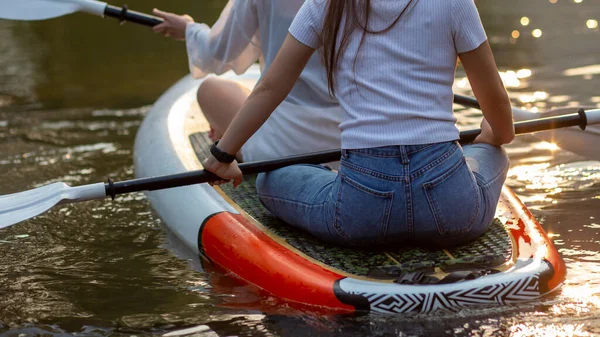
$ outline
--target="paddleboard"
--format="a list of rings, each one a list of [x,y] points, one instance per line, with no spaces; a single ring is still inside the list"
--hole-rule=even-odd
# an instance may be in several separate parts
[[[198,256],[283,301],[335,313],[370,311],[389,313],[452,311],[475,306],[504,305],[535,300],[560,288],[566,277],[565,264],[547,234],[510,188],[504,186],[494,222],[486,234],[469,244],[448,249],[427,249],[420,247],[400,247],[394,250],[376,251],[349,249],[326,244],[285,224],[267,211],[258,200],[254,186],[255,176],[246,176],[243,184],[235,190],[229,184],[218,187],[200,184],[146,193],[151,205],[171,232]],[[187,76],[174,85],[158,99],[145,118],[137,134],[134,151],[136,177],[147,177],[202,169],[201,161],[206,157],[211,143],[207,135],[209,127],[196,102],[196,91],[201,81]],[[220,76],[238,81],[252,88],[260,75],[257,66],[242,75],[228,73]]]

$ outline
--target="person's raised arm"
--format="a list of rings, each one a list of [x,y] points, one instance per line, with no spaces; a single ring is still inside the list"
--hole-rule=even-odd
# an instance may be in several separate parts
[[[241,108],[239,112],[235,117],[219,142],[217,147],[222,151],[231,154],[237,153],[245,142],[258,130],[276,108],[285,98],[291,90],[315,50],[299,42],[292,36],[288,34],[274,61],[263,78],[254,89]],[[230,164],[218,162],[212,154],[204,163],[205,169],[214,173],[225,179],[233,179],[236,187],[241,181],[242,175],[235,161]]]
[[[259,23],[260,18],[255,2],[251,0],[229,0],[215,24],[211,27],[202,23],[194,23],[192,18],[187,15],[178,15],[154,9],[153,14],[164,19],[163,23],[152,28],[155,32],[181,40],[185,39],[190,71],[195,78],[200,78],[210,73],[221,74],[229,70],[233,70],[239,74],[245,71],[260,58],[261,54],[258,37]]]
[[[194,24],[194,19],[190,16],[186,14],[182,15],[178,15],[173,13],[166,12],[155,8],[152,12],[154,15],[163,18],[163,22],[151,28],[156,33],[162,34],[167,37],[170,37],[176,40],[185,40],[185,33],[187,24]]]
[[[459,54],[459,57],[462,63],[475,96],[479,102],[485,119],[482,123],[482,132],[473,143],[482,142],[497,146],[511,142],[514,138],[514,129],[510,102],[506,91],[498,72],[491,49],[487,40],[477,48],[471,51]]]

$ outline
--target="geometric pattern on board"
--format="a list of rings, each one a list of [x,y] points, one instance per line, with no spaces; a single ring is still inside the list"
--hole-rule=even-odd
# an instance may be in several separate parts
[[[342,302],[353,305],[366,300],[371,311],[385,313],[399,313],[416,312],[427,313],[437,311],[452,311],[474,305],[499,304],[507,304],[533,300],[541,296],[539,285],[539,274],[523,278],[519,278],[499,284],[462,289],[446,292],[423,292],[399,294],[385,293],[370,293],[358,291],[345,292],[340,286],[336,287],[336,295]]]

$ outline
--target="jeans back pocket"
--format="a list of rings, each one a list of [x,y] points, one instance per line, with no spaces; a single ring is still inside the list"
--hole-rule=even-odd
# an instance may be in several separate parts
[[[430,207],[433,214],[439,234],[443,237],[449,237],[461,235],[469,231],[478,217],[480,206],[480,196],[476,180],[466,163],[463,156],[455,165],[438,177],[433,180],[423,184],[426,196]]]
[[[356,246],[366,246],[385,242],[391,211],[394,192],[388,192],[375,190],[357,182],[343,173],[340,173],[340,183],[337,196],[333,226],[336,231],[343,239],[347,245]]]

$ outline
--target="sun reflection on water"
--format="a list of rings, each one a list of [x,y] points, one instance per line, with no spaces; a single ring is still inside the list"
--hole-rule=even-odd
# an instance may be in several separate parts
[[[529,143],[527,153],[513,152],[513,166],[509,172],[508,184],[515,187],[519,196],[528,206],[530,210],[543,209],[547,218],[540,218],[545,228],[549,231],[548,235],[559,249],[568,267],[568,277],[558,296],[545,302],[549,309],[536,311],[526,323],[521,320],[514,321],[509,330],[510,336],[595,336],[596,326],[593,322],[600,309],[600,272],[599,264],[600,260],[598,233],[600,226],[593,213],[587,215],[576,212],[564,218],[552,213],[567,207],[576,210],[571,206],[563,206],[592,202],[599,197],[593,192],[600,181],[600,161],[578,161],[560,164],[560,160],[552,159],[552,156],[560,157],[561,151],[554,143],[548,142]],[[552,154],[543,160],[542,154]],[[531,160],[532,155],[539,160]]]
[[[550,163],[544,162],[526,165],[519,165],[512,167],[509,171],[508,176],[520,185],[529,190],[543,190],[548,194],[560,193],[564,190],[577,190],[595,183],[600,182],[600,163],[592,161],[563,164],[551,167]],[[546,149],[552,151],[558,149],[555,144],[551,143],[542,142],[532,146],[536,149]]]
[[[525,184],[524,188],[531,190],[533,189],[538,190],[546,190],[548,194],[552,194],[551,190],[556,188],[555,194],[560,192],[559,184],[564,179],[560,175],[554,174],[548,174],[549,163],[537,163],[539,164],[522,165],[511,168],[508,175],[514,179]]]
[[[563,336],[567,337],[576,336],[591,336],[589,333],[583,330],[583,324],[552,324],[546,325],[540,323],[536,324],[519,324],[515,325],[510,328],[511,336],[515,337],[544,336]]]
[[[559,314],[564,313],[569,309],[574,309],[579,312],[588,312],[592,309],[600,308],[600,285],[594,286],[579,285],[575,286],[567,286],[562,289],[562,295],[570,299],[576,303],[565,303],[553,306],[553,311]]]
[[[586,317],[593,315],[600,307],[600,286],[595,287],[583,286],[579,285],[575,286],[568,286],[562,287],[561,298],[559,302],[552,304],[548,311],[552,313],[552,318],[548,317],[542,312],[535,312],[539,320],[525,323],[517,323],[509,327],[510,336],[514,337],[531,336],[563,336],[567,337],[586,336],[593,336],[594,334],[589,332],[590,328],[589,324],[581,323],[571,323],[578,320],[584,321]]]
[[[559,149],[559,147],[554,143],[543,141],[538,143],[532,144],[532,147],[537,150],[544,150],[555,151]]]

